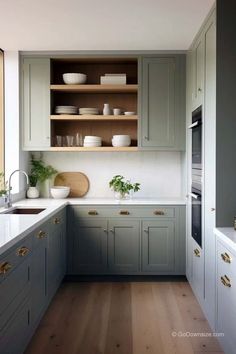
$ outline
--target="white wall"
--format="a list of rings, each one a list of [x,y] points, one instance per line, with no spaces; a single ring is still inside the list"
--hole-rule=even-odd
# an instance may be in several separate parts
[[[159,198],[170,197],[182,197],[184,192],[183,189],[183,155],[179,152],[150,152],[120,153],[82,153],[44,152],[43,158],[46,163],[51,164],[60,172],[71,171],[79,171],[85,173],[88,177],[90,181],[90,189],[86,197],[114,197],[108,186],[108,182],[114,175],[119,174],[123,175],[132,181],[141,183],[141,191],[136,194],[136,196],[150,198],[155,197]]]
[[[19,78],[20,74],[19,71],[19,51],[4,51],[4,68],[5,102],[5,174],[7,181],[10,174],[16,169],[28,169],[28,153],[22,152],[21,148],[20,133],[20,117]],[[12,182],[13,188],[12,193],[15,194],[15,199],[22,197],[25,194],[21,192],[25,187],[25,180],[18,173],[13,177]]]

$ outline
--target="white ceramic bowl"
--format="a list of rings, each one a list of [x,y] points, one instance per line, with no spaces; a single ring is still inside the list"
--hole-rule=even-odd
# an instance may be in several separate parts
[[[114,141],[114,139],[112,139],[112,146],[115,147],[125,147],[130,146],[131,142],[131,141],[124,142],[126,141],[120,142]]]
[[[51,196],[55,199],[63,199],[67,197],[69,195],[70,191],[70,187],[64,186],[55,186],[50,188]]]
[[[101,146],[101,142],[84,142],[84,145],[82,146],[87,147],[100,147]]]
[[[128,112],[124,112],[124,115],[135,115],[135,112],[127,111]]]
[[[63,80],[65,84],[83,84],[85,83],[87,79],[87,75],[80,73],[64,73],[63,76]]]

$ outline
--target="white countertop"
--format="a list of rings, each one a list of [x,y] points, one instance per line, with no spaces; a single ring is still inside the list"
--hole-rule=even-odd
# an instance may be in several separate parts
[[[233,227],[222,227],[220,228],[214,228],[214,232],[217,237],[234,250],[236,251],[236,232]]]
[[[54,213],[67,205],[133,205],[185,205],[186,203],[184,199],[155,199],[135,198],[128,200],[117,201],[113,198],[78,198],[56,199],[47,199],[41,198],[37,199],[25,199],[13,204],[13,207],[18,206],[32,208],[47,208],[39,214],[29,215],[4,214],[5,209],[0,207],[0,255],[23,238],[40,224],[48,219]]]

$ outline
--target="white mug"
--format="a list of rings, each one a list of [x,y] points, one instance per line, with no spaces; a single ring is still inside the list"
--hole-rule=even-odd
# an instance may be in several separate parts
[[[113,114],[116,115],[121,115],[121,109],[119,108],[114,108],[113,110]]]

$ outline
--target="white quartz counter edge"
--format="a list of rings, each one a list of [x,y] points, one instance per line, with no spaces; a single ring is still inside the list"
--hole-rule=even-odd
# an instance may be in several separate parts
[[[63,199],[59,200],[39,198],[40,199],[25,199],[13,204],[14,208],[16,206],[34,208],[32,207],[47,208],[39,214],[29,215],[24,215],[4,214],[5,210],[4,208],[0,208],[0,256],[10,248],[23,239],[28,234],[36,228],[42,223],[47,220],[55,213],[67,205],[76,205],[80,206],[87,205],[129,205],[133,206],[138,205],[167,205],[185,205],[185,201],[182,199],[136,199],[121,201],[117,201],[112,198],[72,198]]]
[[[222,241],[225,245],[229,246],[232,250],[236,252],[236,232],[233,227],[223,227],[221,228],[214,228],[214,232],[218,239]]]

